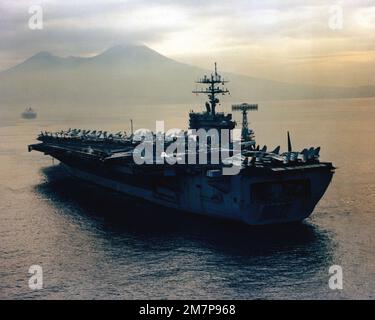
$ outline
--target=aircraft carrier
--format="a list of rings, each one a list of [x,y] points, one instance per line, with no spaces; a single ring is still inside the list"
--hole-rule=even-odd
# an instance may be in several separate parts
[[[176,214],[186,212],[240,221],[250,225],[280,224],[285,223],[300,222],[310,215],[330,184],[335,169],[331,162],[320,162],[319,157],[320,148],[309,147],[299,151],[293,151],[289,131],[287,137],[288,149],[284,152],[280,152],[280,145],[269,152],[266,146],[262,147],[256,144],[254,133],[249,127],[247,113],[258,109],[258,105],[244,103],[233,105],[232,110],[242,112],[242,129],[236,129],[236,123],[232,118],[232,114],[216,111],[219,104],[218,96],[228,94],[229,90],[223,87],[227,81],[218,73],[215,63],[215,70],[197,81],[202,88],[192,91],[197,94],[206,94],[208,98],[203,112],[189,112],[189,130],[174,134],[160,132],[152,133],[138,130],[128,135],[122,131],[115,134],[97,130],[70,129],[52,133],[48,132],[41,132],[37,139],[39,143],[29,145],[28,150],[38,151],[59,160],[62,166],[74,176],[101,186],[163,206],[176,209]],[[198,131],[208,132],[213,129],[220,131],[229,130],[229,143],[224,143],[219,138],[219,147],[208,137],[204,144],[208,159],[205,163],[200,162],[201,146],[195,145],[194,149],[188,148],[189,141],[199,141],[194,134]],[[183,150],[175,150],[169,153],[164,151],[180,138],[187,143]],[[144,152],[139,153],[139,145],[147,143],[153,152],[149,160]],[[219,154],[219,161],[212,161],[213,150]],[[234,174],[225,174],[225,169],[236,167]],[[161,152],[156,146],[161,140],[164,148]],[[135,162],[136,151],[139,159],[144,159],[144,163]],[[240,132],[240,137],[235,142],[234,131]],[[175,158],[175,165],[163,160]],[[236,152],[235,143],[240,146],[240,152]]]

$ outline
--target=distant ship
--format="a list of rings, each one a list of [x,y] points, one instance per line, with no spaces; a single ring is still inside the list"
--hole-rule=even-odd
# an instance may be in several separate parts
[[[168,163],[154,161],[156,156],[160,160],[161,154],[156,152],[150,163],[136,164],[133,156],[140,144],[145,142],[145,136],[134,133],[128,135],[121,132],[113,134],[97,130],[72,129],[53,133],[43,131],[37,138],[41,143],[29,145],[29,151],[36,150],[59,160],[64,168],[75,177],[163,206],[176,209],[176,212],[186,212],[240,221],[250,225],[258,225],[300,222],[310,215],[330,184],[335,169],[331,162],[320,162],[319,157],[320,148],[306,148],[301,151],[293,151],[289,131],[287,135],[288,150],[280,154],[280,145],[269,152],[266,146],[262,147],[256,144],[254,133],[249,127],[246,113],[259,109],[257,104],[240,103],[232,106],[232,110],[242,112],[242,127],[239,141],[241,147],[239,155],[234,153],[235,144],[232,136],[231,142],[215,151],[229,151],[229,156],[217,163],[209,162],[192,164],[188,161],[172,165]],[[196,82],[205,88],[193,91],[197,94],[202,93],[208,95],[208,100],[205,104],[205,112],[189,112],[189,129],[194,130],[226,129],[233,133],[236,126],[231,114],[215,111],[219,103],[218,94],[224,95],[230,92],[223,86],[227,81],[219,75],[215,63],[215,70],[210,76],[205,76]],[[164,147],[169,147],[177,138],[153,133],[149,142],[152,150],[157,150],[157,144],[162,141]],[[182,152],[170,154],[163,153],[165,157],[176,156],[180,159],[198,159],[198,148],[192,151],[185,148]],[[224,174],[224,169],[236,165],[239,173],[231,175]],[[191,132],[185,131],[182,137],[183,141],[190,142]],[[207,153],[214,151],[212,140],[207,140]]]
[[[23,117],[21,118],[29,119],[33,119],[37,117],[37,115],[36,111],[34,111],[31,107],[27,107],[29,108],[26,108],[24,112],[22,112],[21,116]]]

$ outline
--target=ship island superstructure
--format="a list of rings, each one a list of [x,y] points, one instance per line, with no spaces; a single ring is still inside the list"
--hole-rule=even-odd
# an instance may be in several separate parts
[[[236,126],[231,114],[216,111],[219,104],[218,95],[228,94],[229,90],[224,86],[228,81],[218,74],[216,63],[214,72],[199,79],[197,83],[206,87],[192,91],[197,94],[206,94],[208,98],[203,112],[189,112],[189,130],[179,133],[187,143],[183,152],[163,153],[163,157],[173,157],[184,160],[172,165],[166,162],[151,161],[151,163],[137,164],[134,160],[134,152],[145,139],[145,135],[137,131],[129,135],[121,131],[115,134],[97,130],[70,129],[52,133],[48,132],[41,132],[37,139],[40,143],[29,145],[29,151],[34,150],[39,151],[58,159],[63,167],[74,176],[101,186],[163,206],[176,209],[176,212],[186,212],[240,221],[252,225],[300,222],[309,216],[325,192],[332,178],[334,171],[332,163],[319,161],[320,148],[306,148],[301,151],[293,151],[289,132],[287,133],[288,149],[281,153],[279,145],[270,152],[266,147],[257,146],[253,130],[249,128],[247,113],[258,109],[258,104],[243,103],[232,105],[232,110],[242,112],[242,127],[240,133],[240,153],[234,153],[234,141],[231,135],[225,147],[219,144],[219,151],[226,147],[229,156],[223,157],[220,152],[220,162],[199,163],[199,147],[188,149],[189,141],[196,138],[192,131],[213,129],[221,131],[225,129],[232,133]],[[176,141],[177,136],[162,134],[163,151]],[[225,167],[238,167],[238,173],[229,175],[223,174]],[[160,133],[151,133],[153,150],[160,139]],[[213,146],[209,138],[205,143],[207,153],[212,152]],[[153,152],[154,160],[162,155]],[[192,152],[197,161],[191,164]]]

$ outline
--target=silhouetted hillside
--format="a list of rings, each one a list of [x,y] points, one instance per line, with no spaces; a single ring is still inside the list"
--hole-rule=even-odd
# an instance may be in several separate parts
[[[145,46],[115,46],[96,56],[88,58],[76,57],[61,58],[46,52],[41,52],[31,57],[22,63],[10,69],[0,73],[0,103],[57,103],[61,104],[68,103],[89,105],[94,104],[108,105],[113,104],[140,103],[179,103],[197,101],[191,92],[195,87],[194,81],[204,73],[211,72],[172,60]],[[228,86],[234,99],[238,101],[242,101],[320,98],[346,98],[375,96],[375,90],[372,86],[355,88],[325,87],[292,84],[231,74],[223,73],[231,81]],[[208,67],[214,61],[207,61]]]

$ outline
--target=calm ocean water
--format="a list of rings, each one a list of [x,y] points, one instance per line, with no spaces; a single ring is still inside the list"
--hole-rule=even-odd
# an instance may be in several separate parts
[[[167,128],[187,128],[187,111],[195,106],[116,107],[84,112],[80,109],[53,106],[49,109],[35,106],[39,114],[36,120],[24,120],[18,117],[24,106],[18,108],[0,105],[0,299],[135,299],[139,298],[168,299],[176,298],[245,299],[263,298],[270,299],[361,299],[375,299],[375,99],[356,100],[272,102],[261,103],[259,112],[250,113],[250,121],[259,145],[267,144],[270,148],[280,144],[286,150],[286,131],[290,129],[294,149],[299,150],[308,146],[322,146],[321,159],[333,162],[338,169],[328,190],[310,218],[300,225],[277,227],[256,228],[188,215],[183,215],[124,197],[104,189],[80,182],[68,176],[48,157],[36,152],[27,153],[27,145],[33,142],[40,130],[54,130],[78,127],[90,129],[97,128],[116,131],[129,130],[129,119],[133,117],[135,127],[155,128],[155,120],[165,120]],[[28,268],[36,263],[43,267],[44,289],[32,292],[28,286]],[[329,289],[329,267],[335,264],[343,267],[344,289],[337,291]]]

